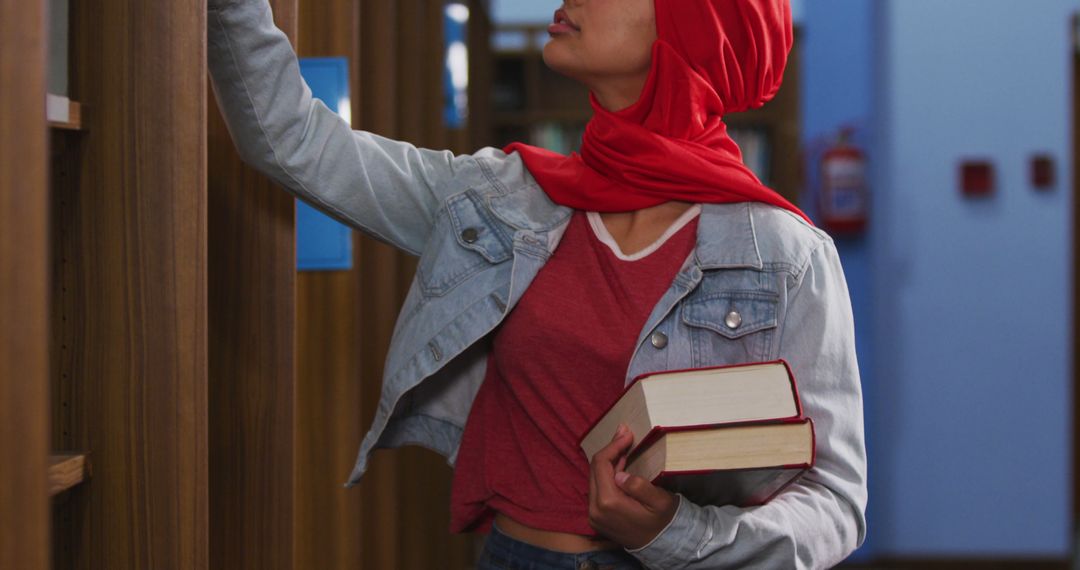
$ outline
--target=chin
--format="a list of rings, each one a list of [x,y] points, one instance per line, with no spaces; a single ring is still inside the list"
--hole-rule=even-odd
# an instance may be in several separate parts
[[[555,38],[545,44],[542,54],[545,65],[554,71],[560,74],[579,81],[580,76],[574,63],[572,55],[565,45],[561,45],[560,38]]]

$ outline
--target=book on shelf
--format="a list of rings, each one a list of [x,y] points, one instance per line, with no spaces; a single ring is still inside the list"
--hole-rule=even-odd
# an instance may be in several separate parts
[[[69,89],[69,0],[51,0],[48,4],[48,42],[47,92],[60,97],[67,97]]]
[[[68,95],[69,85],[69,0],[51,0],[48,4],[48,50],[46,108],[46,119],[52,123],[68,123],[73,120],[71,109],[72,105]]]
[[[796,382],[786,361],[779,361],[650,373],[634,379],[620,398],[603,414],[581,440],[581,446],[589,459],[612,440],[619,423],[627,425],[635,437],[628,453],[626,471],[681,494],[699,504],[750,506],[765,503],[813,466],[815,446],[813,421],[803,415]]]

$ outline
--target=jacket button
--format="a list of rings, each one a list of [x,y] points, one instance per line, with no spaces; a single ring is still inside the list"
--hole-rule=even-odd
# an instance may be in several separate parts
[[[654,332],[651,337],[651,343],[654,347],[658,349],[662,349],[666,347],[668,342],[667,335],[661,332]]]
[[[478,231],[474,228],[469,227],[462,231],[461,236],[462,240],[466,242],[471,244],[476,242],[478,238]]]
[[[725,323],[729,329],[736,329],[742,324],[742,318],[739,312],[733,310],[726,315],[725,319]]]

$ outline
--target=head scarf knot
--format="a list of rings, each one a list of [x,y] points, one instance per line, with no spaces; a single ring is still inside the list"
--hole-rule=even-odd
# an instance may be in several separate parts
[[[649,74],[639,99],[631,107],[615,112],[604,109],[590,92],[594,115],[586,127],[580,154],[563,155],[520,143],[507,145],[505,152],[520,152],[527,167],[553,201],[572,208],[606,212],[637,210],[674,200],[698,203],[764,202],[791,210],[808,221],[805,214],[773,190],[763,185],[743,163],[740,149],[730,137],[722,119],[725,114],[758,108],[773,98],[780,87],[793,37],[789,0],[654,0],[657,30]]]

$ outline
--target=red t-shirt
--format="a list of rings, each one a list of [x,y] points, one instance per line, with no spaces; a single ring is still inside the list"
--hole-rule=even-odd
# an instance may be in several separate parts
[[[484,381],[473,403],[461,441],[452,485],[451,532],[489,531],[496,511],[534,528],[592,536],[598,535],[588,522],[589,462],[577,443],[589,427],[624,392],[624,378],[640,332],[652,310],[695,245],[698,207],[694,207],[681,217],[653,246],[628,258],[615,253],[616,246],[597,215],[575,210],[560,244],[496,333]]]

